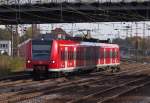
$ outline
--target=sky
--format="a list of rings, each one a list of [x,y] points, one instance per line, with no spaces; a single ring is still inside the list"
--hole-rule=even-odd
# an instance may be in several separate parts
[[[49,33],[56,28],[60,28],[64,29],[67,33],[73,35],[73,36],[78,35],[83,35],[83,33],[86,34],[85,30],[84,32],[78,31],[82,29],[90,30],[91,32],[91,36],[94,38],[99,38],[101,40],[105,40],[109,38],[109,39],[120,38],[124,38],[134,36],[142,36],[140,37],[146,36],[150,36],[150,21],[141,22],[143,21],[139,22],[108,22],[90,23],[64,23],[42,24],[38,24],[38,29],[39,27],[42,34]],[[25,33],[24,29],[32,26],[28,24],[18,25],[19,28],[18,31],[20,35],[23,35]],[[0,28],[4,28],[3,24],[2,26],[1,24]]]
[[[128,37],[133,36],[150,36],[150,22],[144,22],[140,21],[142,22],[108,22],[92,23],[78,23],[70,24],[72,23],[56,24],[40,24],[39,26],[42,34],[43,33],[50,33],[51,30],[56,28],[60,28],[64,29],[67,33],[72,34],[73,34],[73,36],[80,34],[81,35],[84,33],[77,31],[81,29],[86,29],[91,31],[91,36],[95,38],[104,39],[108,39],[108,38],[112,39],[117,37],[124,38],[128,36]],[[85,33],[87,32],[83,32]]]

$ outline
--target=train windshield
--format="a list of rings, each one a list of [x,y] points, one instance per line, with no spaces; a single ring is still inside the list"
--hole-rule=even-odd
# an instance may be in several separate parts
[[[35,60],[49,60],[50,56],[51,44],[53,43],[50,41],[32,41],[32,59]]]

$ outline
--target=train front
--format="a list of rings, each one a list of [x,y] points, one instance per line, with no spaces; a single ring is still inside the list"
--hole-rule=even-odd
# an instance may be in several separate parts
[[[48,74],[49,63],[51,54],[52,42],[52,40],[32,40],[31,45],[29,49],[30,53],[29,52],[28,58],[26,62],[26,66],[28,71],[32,71],[33,74],[37,76],[42,74],[46,75],[44,74]]]

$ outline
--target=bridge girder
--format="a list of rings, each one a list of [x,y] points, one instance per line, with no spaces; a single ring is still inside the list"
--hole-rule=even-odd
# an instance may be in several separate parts
[[[29,4],[21,5],[0,5],[0,24],[30,24],[37,23],[35,24],[48,23],[67,23],[94,22],[109,22],[128,21],[146,21],[150,19],[150,2],[146,2],[140,3],[133,2],[131,3],[101,3],[103,4],[95,3],[88,4],[80,3],[62,3],[58,4],[52,3],[47,4],[43,4],[27,5]]]

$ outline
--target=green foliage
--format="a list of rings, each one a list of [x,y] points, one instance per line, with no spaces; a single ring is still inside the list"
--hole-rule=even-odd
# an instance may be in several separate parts
[[[18,57],[14,57],[4,56],[0,56],[0,61],[1,59],[0,66],[0,76],[9,75],[14,73],[15,72],[23,71],[24,67],[25,69],[25,64],[23,63],[25,63],[23,59]]]
[[[26,32],[25,35],[27,38],[32,38],[32,27],[29,27]]]
[[[149,44],[150,46],[149,38],[145,38],[139,37],[133,36],[135,37],[127,37],[126,39],[122,39],[118,38],[113,40],[113,43],[117,43],[117,44],[126,46],[135,48],[136,50],[136,48],[140,50],[143,49],[150,49],[150,48]]]
[[[40,30],[39,29],[35,30],[31,30],[34,28],[30,27],[28,28],[27,29],[25,33],[21,38],[20,36],[20,43],[24,42],[25,41],[30,38],[33,38],[39,36],[40,32]],[[35,31],[34,32],[34,33],[31,32]]]
[[[5,29],[0,28],[0,40],[11,40],[11,33]]]
[[[15,72],[18,71],[22,71],[25,67],[24,60],[22,58],[16,57],[15,58],[11,58],[10,60],[10,64],[9,69],[10,67],[11,71]]]
[[[21,43],[30,38],[32,38],[32,29],[33,28],[29,27],[26,32],[25,35],[24,34],[21,38],[20,36],[20,43]]]

